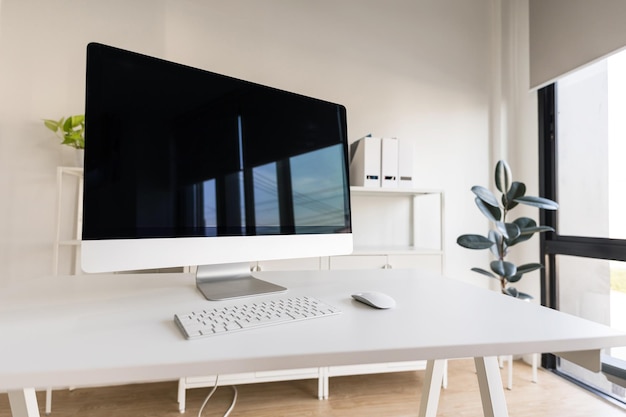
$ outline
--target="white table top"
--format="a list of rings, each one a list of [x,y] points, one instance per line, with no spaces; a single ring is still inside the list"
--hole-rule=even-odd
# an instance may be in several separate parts
[[[186,376],[399,361],[599,349],[605,347],[626,346],[626,335],[607,327],[476,287],[422,272],[406,270],[370,270],[360,271],[264,272],[257,276],[290,288],[287,293],[256,297],[262,299],[301,295],[314,296],[341,309],[343,314],[190,341],[183,338],[173,321],[173,315],[209,305],[196,289],[193,276],[183,274],[102,275],[44,278],[0,290],[0,391],[32,387],[97,385],[177,379]],[[377,311],[351,299],[351,293],[369,290],[385,292],[397,300],[397,308]],[[239,300],[218,303],[230,304]]]

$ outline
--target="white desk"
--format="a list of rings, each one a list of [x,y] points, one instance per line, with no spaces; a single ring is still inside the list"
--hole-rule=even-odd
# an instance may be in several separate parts
[[[61,387],[172,380],[187,376],[428,359],[427,375],[420,416],[435,416],[445,358],[475,357],[486,416],[507,416],[496,355],[548,352],[585,351],[567,359],[586,360],[589,367],[599,369],[599,348],[626,345],[626,335],[594,323],[485,290],[422,272],[404,270],[268,272],[261,277],[289,287],[288,295],[305,294],[315,296],[342,309],[341,315],[192,341],[185,340],[173,323],[173,314],[205,306],[208,302],[196,291],[192,276],[182,274],[140,275],[100,275],[46,278],[27,282],[19,286],[0,289],[0,391],[8,391],[14,417],[39,416],[34,388],[54,386]],[[350,299],[351,292],[377,289],[396,298],[397,308],[390,310],[375,310]],[[283,297],[279,294],[259,298]]]

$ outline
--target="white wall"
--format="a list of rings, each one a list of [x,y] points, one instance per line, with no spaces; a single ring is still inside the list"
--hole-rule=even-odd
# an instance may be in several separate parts
[[[493,0],[321,0],[317,1],[245,0],[235,2],[176,0],[107,0],[1,0],[0,11],[0,193],[0,284],[47,274],[51,271],[55,213],[55,166],[68,163],[69,155],[43,126],[40,119],[83,112],[85,45],[92,40],[341,103],[348,108],[348,133],[351,141],[369,133],[406,138],[416,141],[416,175],[420,187],[446,190],[446,229],[447,273],[480,284],[482,279],[468,269],[487,263],[487,253],[464,250],[455,244],[458,234],[478,232],[487,227],[474,205],[470,186],[491,182],[489,124],[491,25]]]
[[[503,128],[505,141],[502,157],[508,160],[511,166],[514,180],[524,182],[527,188],[527,195],[539,196],[538,134],[537,92],[530,89],[529,56],[529,17],[528,0],[503,0],[503,20],[505,29],[503,35],[503,100],[506,114]],[[544,263],[540,256],[539,235],[535,234],[530,240],[511,249],[510,260],[518,265],[537,262]],[[537,304],[540,300],[540,272],[536,271],[524,275],[523,279],[514,286],[519,289],[534,296]],[[523,216],[533,218],[539,225],[539,210],[519,205],[511,219]]]

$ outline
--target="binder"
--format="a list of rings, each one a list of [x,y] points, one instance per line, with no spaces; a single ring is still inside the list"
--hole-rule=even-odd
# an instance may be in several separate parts
[[[354,186],[360,186],[374,188],[380,187],[381,163],[381,139],[369,136],[366,136],[352,143],[350,147],[351,160],[350,163],[350,183]]]
[[[413,141],[405,139],[398,139],[398,188],[414,188],[413,175],[414,145]]]
[[[381,188],[398,188],[398,140],[395,138],[381,138]]]

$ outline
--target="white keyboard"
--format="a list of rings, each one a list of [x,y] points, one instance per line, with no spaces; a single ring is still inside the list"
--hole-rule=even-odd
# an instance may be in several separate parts
[[[256,302],[250,301],[243,303],[194,311],[183,314],[176,314],[174,320],[187,339],[193,339],[229,333],[266,326],[334,315],[340,313],[338,309],[311,297],[301,296]]]

